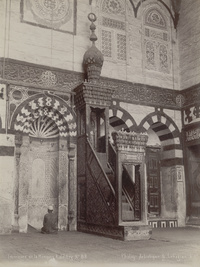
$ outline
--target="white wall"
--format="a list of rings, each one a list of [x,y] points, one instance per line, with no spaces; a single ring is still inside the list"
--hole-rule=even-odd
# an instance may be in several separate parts
[[[129,1],[125,1],[127,12],[125,19],[126,29],[124,33],[126,36],[126,46],[127,61],[111,60],[105,59],[102,71],[102,76],[130,81],[135,83],[143,83],[173,89],[179,89],[178,68],[178,52],[177,37],[169,13],[166,8],[155,0],[144,1],[138,12],[137,18],[134,13]],[[89,5],[89,0],[77,0],[77,15],[76,36],[65,32],[61,32],[21,22],[20,5],[21,0],[14,0],[10,1],[4,0],[0,0],[1,9],[0,14],[3,29],[0,35],[0,56],[24,61],[32,63],[45,65],[53,67],[81,72],[83,71],[82,65],[82,61],[84,53],[91,45],[89,38],[90,34],[90,23],[87,17],[91,11],[97,14],[97,20],[95,23],[97,27],[96,32],[98,39],[97,45],[101,50],[101,18],[106,14],[101,14],[99,0],[97,6],[93,0],[93,6]],[[147,70],[144,66],[145,57],[144,44],[144,35],[143,14],[152,4],[162,12],[167,20],[169,39],[169,53],[168,57],[170,62],[170,73],[163,73],[159,71]],[[110,17],[118,21],[119,16],[115,15]],[[115,34],[115,29],[109,29]],[[112,46],[112,51],[116,52]]]

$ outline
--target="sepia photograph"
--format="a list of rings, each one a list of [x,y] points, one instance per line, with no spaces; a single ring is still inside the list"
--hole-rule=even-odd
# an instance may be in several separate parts
[[[18,267],[107,266],[154,267],[159,266],[200,267],[200,0],[0,0],[0,267]]]

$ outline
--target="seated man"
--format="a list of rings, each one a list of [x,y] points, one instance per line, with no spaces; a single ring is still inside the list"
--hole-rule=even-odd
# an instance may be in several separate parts
[[[53,207],[51,206],[48,207],[48,212],[44,217],[43,223],[43,227],[41,229],[41,233],[45,234],[56,233],[57,233],[58,228],[57,227],[57,220],[56,216],[53,212]]]

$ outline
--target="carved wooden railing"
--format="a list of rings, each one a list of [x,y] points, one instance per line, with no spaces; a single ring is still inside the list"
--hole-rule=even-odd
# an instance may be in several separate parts
[[[87,198],[87,209],[89,209],[88,218],[91,222],[95,223],[112,224],[116,224],[117,220],[116,221],[117,215],[117,209],[115,191],[109,179],[104,171],[98,158],[93,148],[88,139],[87,138],[86,145],[86,150],[87,152],[86,161],[88,173],[87,174],[87,189],[88,193]]]
[[[141,218],[141,192],[140,175],[140,165],[136,165],[135,168],[135,190],[134,201],[135,205],[134,208],[135,216],[135,220],[140,220]]]
[[[109,165],[113,171],[114,174],[116,174],[116,153],[115,149],[111,143],[109,141],[108,148],[108,161]]]
[[[78,201],[78,212],[77,216],[78,221],[86,221],[86,202],[87,204],[86,197],[86,152],[86,135],[84,134],[77,138],[77,181]]]

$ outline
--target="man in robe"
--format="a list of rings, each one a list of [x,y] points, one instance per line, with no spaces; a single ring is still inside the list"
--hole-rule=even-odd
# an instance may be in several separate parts
[[[45,214],[43,222],[43,227],[41,229],[41,233],[46,234],[55,233],[53,234],[57,233],[58,230],[57,225],[57,217],[53,212],[53,208],[54,207],[50,206],[48,208],[48,212],[49,213]]]

